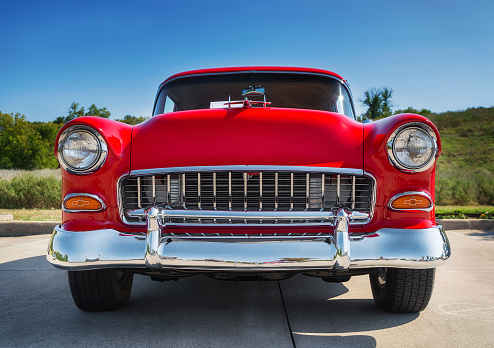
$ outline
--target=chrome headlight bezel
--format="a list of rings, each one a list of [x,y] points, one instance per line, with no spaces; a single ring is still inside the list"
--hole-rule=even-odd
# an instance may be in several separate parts
[[[409,173],[423,172],[431,168],[434,164],[437,157],[438,150],[437,141],[437,137],[434,131],[431,127],[424,123],[418,122],[410,122],[412,123],[407,123],[397,128],[391,135],[388,140],[387,145],[388,158],[391,164],[392,164],[397,168],[402,171]],[[429,158],[425,163],[420,166],[413,167],[405,164],[401,162],[398,158],[395,153],[395,141],[400,134],[404,131],[410,129],[417,129],[425,133],[430,139],[432,143],[432,150],[431,154]]]
[[[103,165],[106,159],[108,151],[107,145],[104,139],[100,133],[94,129],[88,126],[82,125],[76,125],[69,127],[63,131],[59,138],[58,144],[57,157],[61,167],[70,173],[82,175],[94,173],[96,171]],[[71,134],[76,133],[76,132],[87,133],[96,139],[98,148],[98,154],[91,164],[83,168],[76,168],[67,163],[63,155],[63,147],[65,142]]]

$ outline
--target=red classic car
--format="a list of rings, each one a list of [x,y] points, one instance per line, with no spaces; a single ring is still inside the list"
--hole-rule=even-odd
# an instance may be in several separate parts
[[[134,127],[99,117],[80,117],[64,125],[57,138],[56,154],[62,168],[63,186],[63,222],[54,230],[46,258],[55,266],[68,270],[69,285],[75,303],[82,310],[112,310],[126,302],[130,295],[134,273],[148,275],[156,281],[175,280],[195,274],[203,274],[216,279],[281,280],[300,273],[330,282],[344,282],[357,275],[368,275],[376,304],[389,312],[417,312],[427,307],[433,288],[435,269],[450,257],[450,246],[443,228],[436,224],[434,212],[434,183],[436,158],[442,152],[438,130],[427,118],[413,114],[401,114],[370,123],[357,122],[348,83],[339,75],[329,71],[304,68],[246,67],[190,71],[172,76],[159,86],[152,118]]]

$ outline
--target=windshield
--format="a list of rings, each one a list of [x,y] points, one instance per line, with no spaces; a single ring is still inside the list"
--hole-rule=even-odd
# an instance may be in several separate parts
[[[309,109],[335,112],[354,118],[351,98],[343,83],[333,77],[307,74],[277,73],[244,73],[207,75],[182,78],[167,83],[160,92],[155,106],[154,115],[176,111],[217,108],[228,108],[228,101],[241,101],[246,97],[241,94],[248,89],[262,90],[264,94],[246,96],[250,100],[262,101],[264,98],[270,103],[269,107]],[[242,107],[241,103],[229,105],[233,107]],[[262,103],[256,105],[263,107]]]

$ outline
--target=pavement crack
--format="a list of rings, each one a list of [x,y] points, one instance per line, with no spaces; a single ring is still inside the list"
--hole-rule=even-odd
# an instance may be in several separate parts
[[[278,286],[282,302],[286,320],[290,334],[292,342],[294,348],[296,348],[296,345],[293,333],[288,315],[286,306],[283,295],[280,283],[280,281],[278,281]]]

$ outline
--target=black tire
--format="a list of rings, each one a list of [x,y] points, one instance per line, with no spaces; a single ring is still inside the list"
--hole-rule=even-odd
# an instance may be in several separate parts
[[[435,268],[429,269],[405,269],[381,268],[376,272],[369,275],[374,301],[380,307],[389,312],[398,313],[415,313],[424,310],[427,306],[431,297],[434,284]]]
[[[101,269],[97,270],[77,271],[68,271],[68,277],[70,289],[73,299],[78,308],[85,311],[109,311],[114,310],[126,303],[130,296],[133,280],[133,273],[124,272],[116,269]]]

